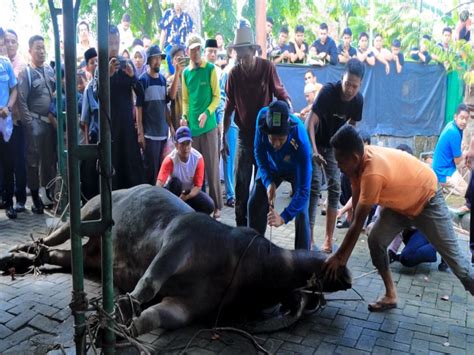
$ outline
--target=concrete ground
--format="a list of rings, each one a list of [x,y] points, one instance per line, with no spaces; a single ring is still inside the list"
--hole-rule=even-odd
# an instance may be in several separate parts
[[[266,350],[276,354],[361,354],[365,353],[384,354],[413,353],[419,354],[440,353],[474,354],[474,298],[468,294],[454,275],[450,272],[442,273],[437,270],[437,263],[421,265],[415,268],[406,268],[397,263],[391,265],[399,296],[399,307],[384,313],[370,313],[367,309],[367,303],[376,299],[383,291],[383,285],[378,274],[373,272],[365,235],[361,235],[349,263],[353,278],[353,290],[326,295],[327,305],[315,314],[305,317],[289,330],[257,336],[257,340]],[[6,354],[59,354],[63,352],[74,353],[73,320],[68,306],[71,295],[71,275],[48,268],[38,275],[17,276],[14,281],[8,276],[0,276],[0,354]],[[194,325],[183,329],[172,331],[156,330],[139,338],[141,342],[152,347],[157,354],[179,354],[189,344],[186,354],[253,354],[258,352],[248,340],[234,333],[221,333],[219,339],[206,332],[201,333],[190,342],[202,325]],[[1,210],[0,215],[0,254],[17,244],[30,240],[30,233],[37,237],[47,233],[46,216],[37,216],[28,212],[20,214],[17,220],[8,220]],[[272,231],[272,240],[281,247],[293,248],[294,224],[289,224]],[[85,284],[89,298],[100,295],[101,286],[95,279],[86,279]],[[280,211],[289,202],[289,187],[285,185],[279,189],[277,207]],[[317,245],[322,243],[324,217],[318,214],[316,230]],[[234,224],[234,214],[232,209],[224,208],[222,223]],[[466,236],[460,235],[459,243],[469,258]],[[133,354],[138,352],[130,347],[117,349],[118,353]],[[336,243],[340,244],[346,230],[336,230]]]

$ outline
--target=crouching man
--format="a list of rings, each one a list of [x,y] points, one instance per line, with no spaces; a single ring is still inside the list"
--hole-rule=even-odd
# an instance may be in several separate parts
[[[397,304],[397,292],[390,272],[387,248],[390,243],[401,230],[413,226],[422,232],[446,262],[467,290],[474,295],[474,274],[470,262],[463,257],[452,225],[450,215],[441,191],[437,187],[437,177],[428,166],[409,154],[398,150],[374,146],[364,146],[362,139],[352,126],[347,125],[340,128],[330,141],[335,150],[335,157],[341,171],[351,179],[355,214],[354,219],[340,247],[334,255],[327,259],[324,266],[327,277],[333,280],[338,269],[346,265],[359,236],[365,221],[373,205],[378,204],[382,207],[380,214],[368,236],[368,244],[373,264],[381,275],[386,289],[385,294],[367,308],[371,311],[383,311],[390,308],[395,308]]]
[[[207,194],[202,191],[202,187],[204,179],[204,161],[202,156],[196,149],[192,148],[192,137],[190,129],[186,126],[182,126],[176,131],[175,138],[175,148],[164,160],[161,166],[157,179],[156,185],[164,187],[183,200],[195,210],[202,213],[211,214],[214,210],[214,204],[211,198]]]
[[[295,116],[289,114],[288,104],[284,101],[276,101],[260,110],[258,115],[254,145],[255,157],[258,169],[258,175],[248,205],[249,226],[264,235],[267,225],[278,227],[296,218],[295,249],[310,249],[310,234],[308,210],[312,171],[311,158],[311,146],[303,123]],[[294,186],[294,195],[289,205],[279,215],[274,208],[274,202],[277,188],[284,181],[290,181]]]

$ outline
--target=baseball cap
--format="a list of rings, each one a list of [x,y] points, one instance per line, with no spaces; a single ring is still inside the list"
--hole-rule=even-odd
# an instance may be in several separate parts
[[[189,49],[193,49],[197,47],[201,47],[202,45],[202,40],[200,36],[196,34],[193,33],[189,35],[187,42],[187,48]]]
[[[279,100],[271,103],[268,108],[267,114],[265,119],[262,123],[260,127],[261,131],[268,134],[277,135],[287,135],[289,131],[289,106],[285,101]]]
[[[180,126],[176,132],[175,137],[175,141],[178,143],[182,143],[186,141],[192,141],[192,135],[190,129],[186,126]]]
[[[395,38],[392,42],[392,46],[396,48],[400,48],[401,47],[401,43],[400,40],[396,39]]]

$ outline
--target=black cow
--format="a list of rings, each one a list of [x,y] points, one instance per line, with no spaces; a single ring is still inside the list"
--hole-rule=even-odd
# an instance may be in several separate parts
[[[213,315],[221,308],[224,315],[243,311],[250,312],[277,305],[289,297],[295,290],[308,287],[308,280],[323,280],[321,269],[325,258],[323,254],[301,250],[285,250],[271,243],[252,229],[224,225],[203,214],[194,212],[188,205],[165,189],[148,185],[142,185],[113,192],[113,219],[115,223],[112,231],[114,250],[114,284],[122,292],[130,292],[130,296],[119,298],[117,312],[121,321],[128,325],[132,335],[143,334],[157,327],[172,329],[184,326],[197,318]],[[65,267],[70,267],[70,251],[58,250],[53,248],[69,239],[69,224],[65,224],[42,242],[38,256],[33,257],[25,252],[29,246],[22,246],[0,259],[0,269],[7,270],[12,266],[48,263]],[[95,271],[100,269],[100,236],[90,236],[83,248],[85,269]],[[337,282],[320,282],[320,291],[335,291],[351,288],[350,274],[346,268]],[[98,219],[100,214],[99,198],[95,197],[82,208],[81,215],[82,220]],[[139,307],[150,306],[142,312],[138,311]]]

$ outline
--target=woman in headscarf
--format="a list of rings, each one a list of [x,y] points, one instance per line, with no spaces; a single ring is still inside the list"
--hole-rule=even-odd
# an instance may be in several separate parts
[[[147,68],[146,61],[147,63],[146,50],[141,46],[138,45],[133,48],[132,53],[132,59],[133,63],[135,66],[138,78],[144,73],[146,72],[146,66]]]

